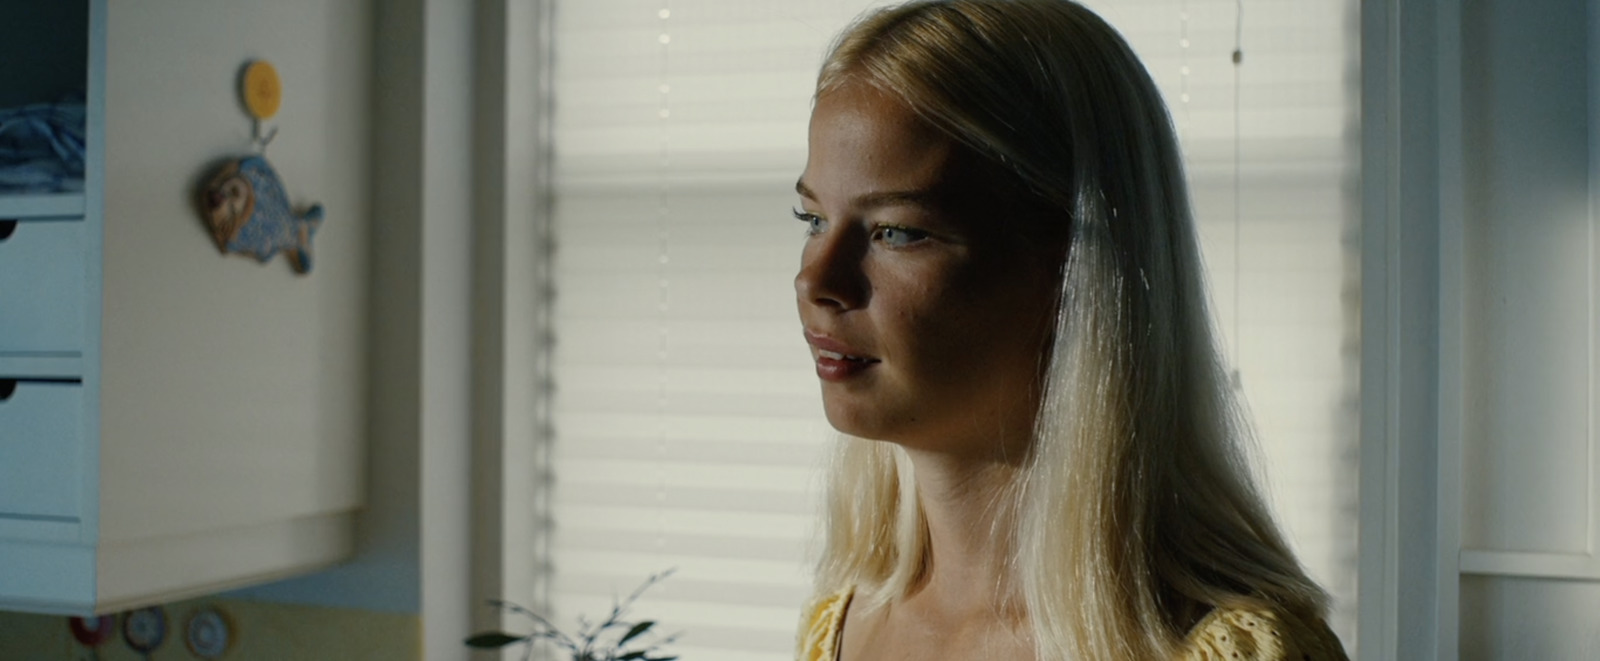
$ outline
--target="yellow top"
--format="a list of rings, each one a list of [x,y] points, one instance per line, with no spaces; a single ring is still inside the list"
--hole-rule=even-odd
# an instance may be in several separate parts
[[[1215,609],[1195,625],[1186,636],[1173,661],[1349,661],[1339,640],[1320,619],[1308,620],[1280,609]],[[845,590],[819,600],[806,610],[797,655],[798,661],[835,661],[838,657],[838,648],[846,610],[853,595],[853,590]]]

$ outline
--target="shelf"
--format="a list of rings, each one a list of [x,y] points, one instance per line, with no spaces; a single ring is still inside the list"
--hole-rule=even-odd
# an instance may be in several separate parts
[[[14,194],[0,193],[0,220],[12,220],[28,218],[61,218],[80,217],[85,214],[85,195],[81,192],[69,193],[29,194]]]
[[[0,587],[0,609],[82,616],[110,613],[205,595],[325,569],[349,559],[354,550],[354,511],[339,511],[279,521],[197,531],[178,536],[165,536],[89,543],[0,538]]]
[[[0,353],[0,379],[78,379],[84,375],[84,361],[80,354],[63,352],[48,354],[22,354]]]

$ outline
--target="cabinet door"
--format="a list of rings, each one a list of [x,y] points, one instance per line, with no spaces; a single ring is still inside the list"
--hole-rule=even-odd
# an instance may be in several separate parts
[[[83,386],[78,382],[4,379],[0,374],[0,518],[28,521],[77,522],[81,516],[81,502],[84,441],[82,419]]]
[[[0,354],[41,355],[75,355],[83,351],[86,305],[86,224],[80,220],[0,220],[0,290]]]

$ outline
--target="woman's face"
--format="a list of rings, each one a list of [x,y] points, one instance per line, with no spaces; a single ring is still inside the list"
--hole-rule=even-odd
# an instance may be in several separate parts
[[[808,163],[797,187],[808,232],[795,284],[801,321],[821,380],[826,414],[833,427],[852,435],[947,453],[1008,453],[1026,448],[1038,402],[1037,386],[1053,313],[1060,253],[1018,229],[1029,224],[1016,217],[1023,205],[993,193],[977,157],[922,121],[902,102],[869,86],[850,83],[824,93],[817,101],[810,123]]]

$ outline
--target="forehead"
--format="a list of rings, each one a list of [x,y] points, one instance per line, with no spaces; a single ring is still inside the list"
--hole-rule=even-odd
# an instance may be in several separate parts
[[[953,140],[917,116],[913,110],[896,97],[866,84],[851,82],[824,92],[818,97],[810,122],[807,165],[801,183],[822,198],[900,191],[930,191],[937,188],[949,188],[962,178],[956,176],[968,161]]]

